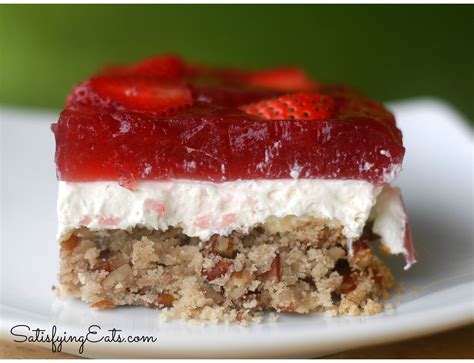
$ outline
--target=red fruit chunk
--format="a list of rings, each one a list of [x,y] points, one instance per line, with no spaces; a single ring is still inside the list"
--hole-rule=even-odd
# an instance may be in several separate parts
[[[91,87],[101,98],[110,99],[129,111],[151,112],[161,114],[171,114],[183,108],[192,104],[192,97],[191,92],[187,86],[181,82],[167,81],[158,81],[152,77],[137,75],[131,75],[109,76],[105,75],[95,77],[91,79]]]
[[[207,69],[206,77],[192,76],[190,89],[181,81],[163,81],[154,76],[116,74],[100,75],[83,84],[87,92],[75,91],[68,100],[68,107],[63,111],[57,124],[52,126],[56,139],[56,160],[59,180],[71,181],[115,180],[132,189],[138,180],[188,179],[221,182],[242,179],[264,179],[309,178],[366,180],[378,184],[388,182],[395,176],[404,156],[402,137],[394,122],[393,116],[380,105],[357,92],[342,86],[321,86],[313,101],[324,104],[323,110],[310,109],[297,103],[293,111],[282,109],[282,117],[269,120],[244,112],[241,106],[283,96],[279,92],[248,87],[240,83],[224,82]],[[89,101],[93,95],[99,95],[100,102]],[[311,111],[310,120],[306,120],[305,111]]]
[[[247,80],[248,84],[259,87],[283,91],[302,91],[313,90],[317,88],[317,85],[311,81],[303,70],[296,68],[289,67],[287,68],[278,68],[254,73],[248,76]]]
[[[257,103],[244,106],[242,108],[246,113],[260,117],[264,119],[288,119],[311,120],[321,120],[328,119],[332,114],[334,110],[334,102],[329,96],[320,94],[310,93],[297,93],[295,94],[287,95],[274,99],[269,99],[261,101]]]

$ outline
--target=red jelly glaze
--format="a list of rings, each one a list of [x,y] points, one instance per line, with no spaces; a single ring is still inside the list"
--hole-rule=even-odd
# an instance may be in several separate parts
[[[366,180],[378,184],[388,182],[386,175],[396,166],[402,163],[404,152],[401,132],[397,129],[393,116],[379,104],[344,86],[322,85],[315,92],[332,97],[335,107],[332,116],[325,120],[264,120],[246,113],[240,109],[243,105],[291,93],[273,89],[259,88],[247,83],[248,72],[229,71],[225,73],[194,67],[192,72],[181,72],[192,94],[193,104],[170,116],[157,113],[132,111],[119,107],[102,107],[100,103],[75,102],[75,98],[69,97],[66,109],[61,113],[58,123],[52,125],[56,140],[57,179],[68,181],[118,180],[123,185],[129,185],[141,180],[187,179],[221,182],[243,179],[264,179],[309,178]]]

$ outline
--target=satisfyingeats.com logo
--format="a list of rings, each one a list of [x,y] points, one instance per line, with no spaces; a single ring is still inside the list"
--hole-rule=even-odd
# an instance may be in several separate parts
[[[13,341],[17,343],[33,343],[37,342],[44,343],[50,343],[52,352],[62,352],[63,343],[75,343],[79,345],[78,350],[78,354],[83,354],[86,343],[127,343],[131,344],[144,342],[147,343],[155,343],[159,338],[144,335],[140,336],[126,335],[119,329],[115,328],[104,330],[98,325],[91,325],[83,335],[71,335],[64,331],[59,331],[56,325],[53,325],[50,330],[35,328],[31,328],[27,325],[15,325],[9,330],[14,338]]]

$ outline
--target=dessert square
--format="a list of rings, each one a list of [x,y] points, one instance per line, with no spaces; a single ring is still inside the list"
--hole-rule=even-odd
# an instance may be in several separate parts
[[[60,255],[60,296],[80,298],[98,310],[127,304],[162,308],[163,317],[243,323],[260,320],[264,311],[297,313],[324,312],[329,315],[348,315],[373,314],[382,311],[381,300],[394,283],[391,273],[373,250],[378,245],[386,254],[404,254],[407,268],[416,261],[408,221],[398,189],[389,185],[400,172],[405,149],[393,115],[380,104],[345,86],[320,83],[310,79],[302,69],[289,67],[258,71],[218,69],[187,63],[177,56],[164,55],[151,58],[132,65],[108,67],[75,87],[67,99],[65,109],[52,127],[56,140],[56,161],[59,184],[58,207]]]

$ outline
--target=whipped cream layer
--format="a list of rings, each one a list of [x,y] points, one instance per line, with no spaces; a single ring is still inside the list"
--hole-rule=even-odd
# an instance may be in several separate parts
[[[214,234],[226,235],[235,230],[245,233],[255,224],[262,223],[271,216],[282,217],[287,215],[302,216],[306,215],[337,221],[343,226],[343,233],[350,242],[360,236],[369,216],[373,219],[378,233],[389,240],[382,242],[394,253],[404,253],[403,239],[405,215],[400,213],[398,204],[391,208],[393,198],[379,198],[383,203],[382,208],[374,208],[377,198],[384,188],[365,181],[354,180],[289,179],[287,180],[243,180],[221,183],[182,180],[139,182],[134,191],[122,187],[116,182],[59,182],[58,211],[59,228],[58,233],[59,240],[67,238],[71,231],[82,226],[93,230],[110,229],[128,229],[138,225],[153,229],[165,230],[171,227],[180,227],[185,234],[207,240]],[[382,221],[377,217],[378,213],[382,216]],[[394,212],[387,215],[386,210]]]
[[[405,269],[407,269],[416,262],[416,258],[411,239],[408,221],[408,219],[399,189],[391,187],[387,185],[379,195],[376,203],[371,212],[369,220],[373,222],[372,231],[380,237],[382,243],[391,254],[404,254],[406,263]]]

